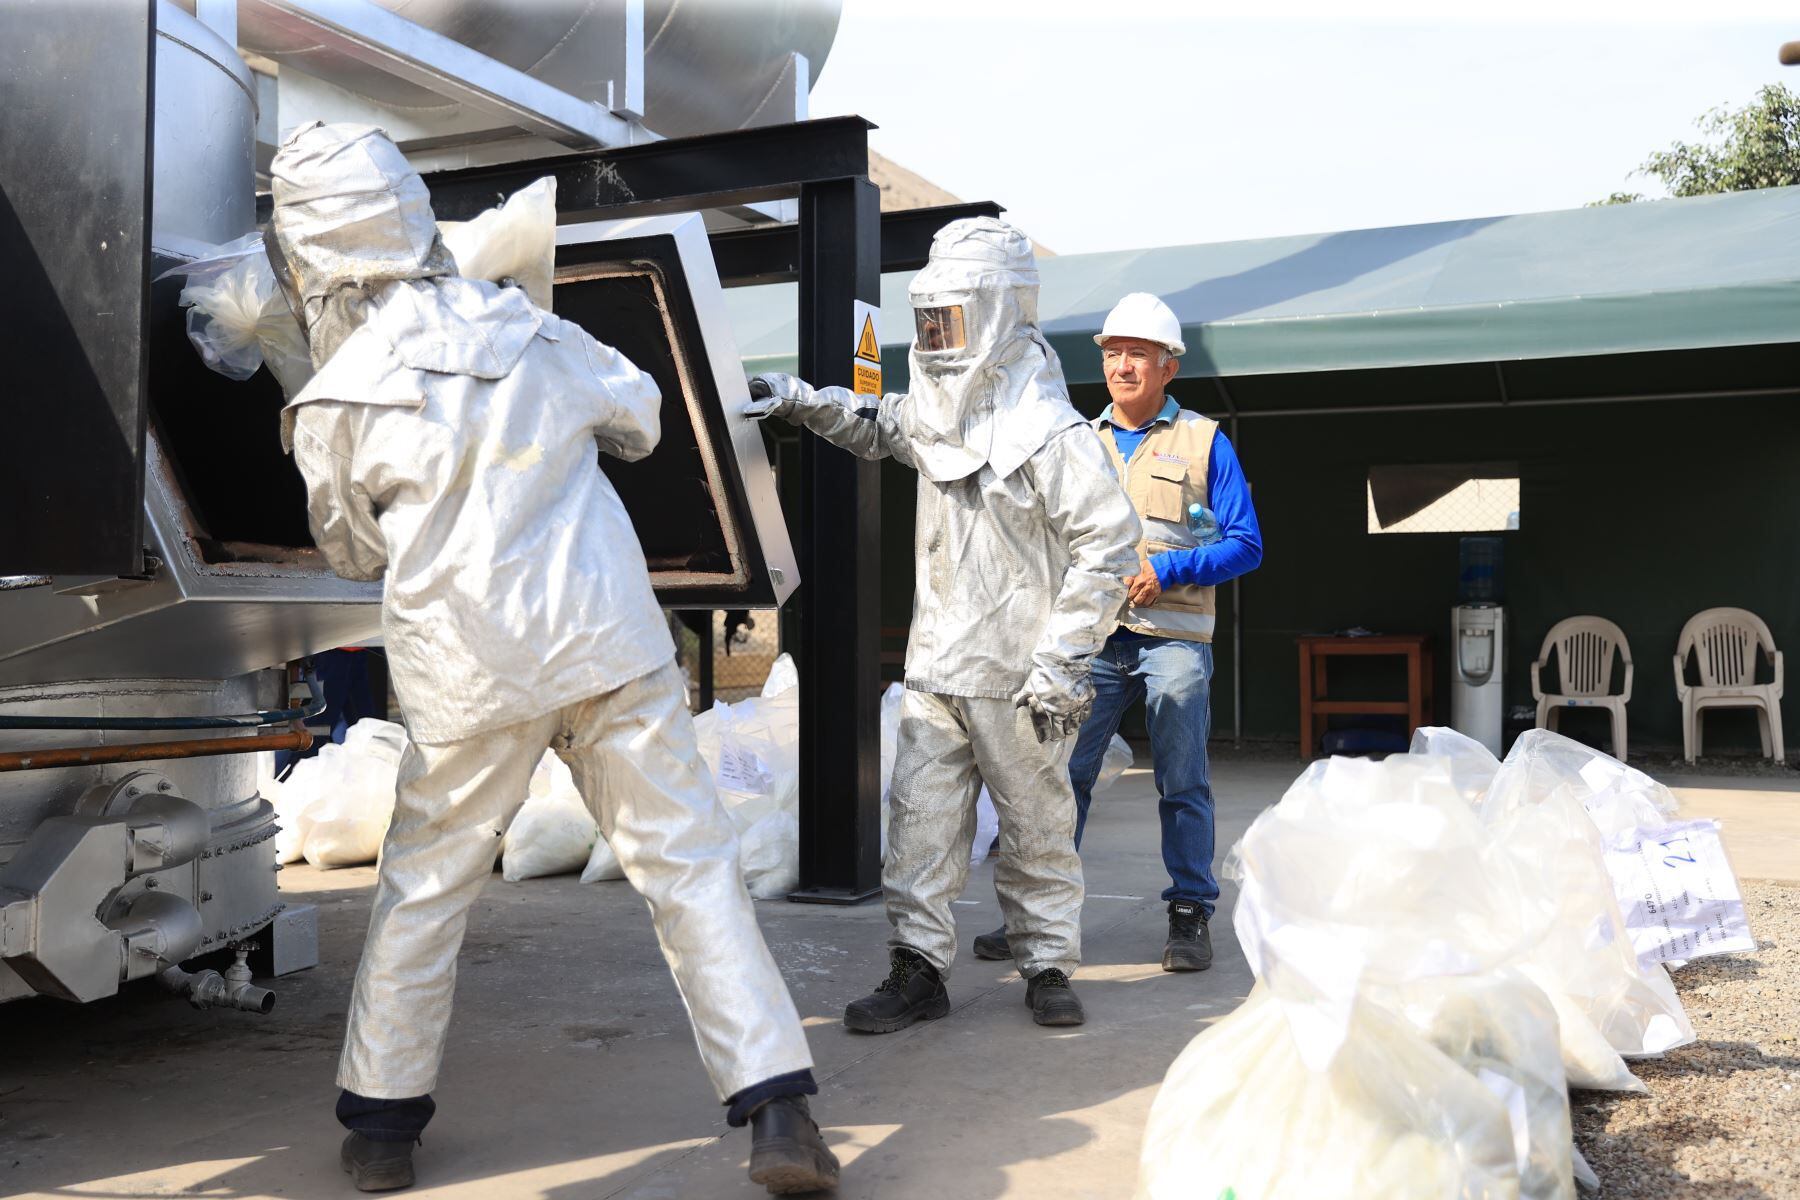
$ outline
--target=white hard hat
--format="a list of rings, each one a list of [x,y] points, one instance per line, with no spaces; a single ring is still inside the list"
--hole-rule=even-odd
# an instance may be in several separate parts
[[[1154,294],[1139,292],[1125,295],[1109,313],[1100,332],[1093,339],[1097,346],[1114,337],[1133,337],[1155,342],[1167,348],[1172,355],[1180,358],[1185,352],[1179,320],[1171,309]]]

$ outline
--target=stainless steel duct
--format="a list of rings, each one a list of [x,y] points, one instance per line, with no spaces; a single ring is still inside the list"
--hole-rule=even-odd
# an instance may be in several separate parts
[[[193,253],[201,246],[227,242],[255,228],[254,143],[257,110],[252,76],[232,46],[170,0],[157,0],[156,40],[152,241],[161,250]]]
[[[754,126],[788,76],[792,52],[804,55],[814,78],[828,57],[837,29],[842,0],[768,0],[755,4],[725,0],[642,0],[644,125],[666,138]],[[573,95],[605,105],[612,61],[634,0],[550,0],[529,4],[503,4],[488,0],[377,0],[384,9]],[[238,33],[242,47],[388,107],[427,117],[454,109],[443,97],[282,28],[245,5]]]

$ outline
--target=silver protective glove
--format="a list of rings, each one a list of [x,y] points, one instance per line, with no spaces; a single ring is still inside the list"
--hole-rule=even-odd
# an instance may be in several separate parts
[[[758,374],[750,380],[750,400],[742,410],[744,417],[759,420],[772,416],[791,418],[798,408],[810,401],[812,389],[796,377],[781,373]]]
[[[1054,669],[1038,665],[1033,668],[1024,685],[1013,698],[1015,707],[1028,708],[1038,742],[1043,743],[1076,735],[1092,710],[1095,694],[1088,670]]]

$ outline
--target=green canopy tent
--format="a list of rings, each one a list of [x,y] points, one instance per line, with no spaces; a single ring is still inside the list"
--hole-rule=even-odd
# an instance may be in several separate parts
[[[1154,292],[1179,315],[1187,347],[1178,382],[1180,400],[1222,420],[1240,446],[1239,421],[1285,417],[1281,439],[1348,427],[1328,422],[1360,415],[1432,425],[1465,409],[1477,414],[1435,461],[1416,444],[1399,452],[1401,460],[1422,462],[1517,456],[1560,441],[1561,424],[1537,423],[1521,441],[1522,414],[1543,408],[1641,402],[1650,423],[1688,420],[1715,427],[1729,410],[1710,405],[1715,398],[1774,403],[1800,389],[1800,186],[1705,197],[1316,235],[1045,258],[1039,315],[1079,405],[1091,413],[1104,402],[1099,352],[1092,340],[1112,305],[1129,291]],[[791,299],[752,287],[727,293],[747,370],[793,370],[795,342]],[[1638,501],[1611,517],[1657,527],[1621,541],[1617,520],[1559,533],[1557,565],[1540,553],[1538,582],[1569,572],[1574,543],[1585,535],[1612,566],[1646,561],[1654,537],[1676,537]],[[912,321],[904,274],[883,277],[881,341],[887,390],[905,390]],[[1702,581],[1725,596],[1779,595],[1795,571],[1765,554],[1762,578],[1714,576]],[[1611,605],[1628,612],[1627,600],[1596,586],[1542,595],[1537,607]],[[1257,634],[1270,652],[1309,619],[1290,607]],[[1436,492],[1378,497],[1388,516],[1405,514]],[[1233,658],[1242,652],[1242,606],[1232,598]],[[1539,463],[1562,479],[1581,479],[1592,467]],[[1234,724],[1242,721],[1241,662],[1233,662]],[[1496,430],[1510,430],[1512,451],[1486,453]],[[1651,723],[1670,721],[1665,698],[1649,700]],[[1662,599],[1658,622],[1689,600],[1686,593]],[[1437,571],[1421,550],[1404,569]],[[1350,527],[1342,523],[1308,536],[1345,538]],[[1592,429],[1629,422],[1580,421],[1591,443]],[[1729,480],[1731,468],[1717,461],[1712,480]],[[1381,562],[1398,563],[1398,548],[1383,547]],[[1349,480],[1335,478],[1326,491],[1335,498]]]
[[[1380,389],[1390,403],[1582,399],[1577,388],[1556,396],[1556,372],[1524,371],[1524,394],[1513,396],[1503,373],[1465,370],[1476,365],[1788,344],[1800,328],[1800,187],[1696,198],[1303,236],[1054,257],[1041,260],[1040,320],[1074,386],[1101,382],[1099,354],[1091,340],[1113,303],[1130,291],[1158,294],[1180,317],[1188,348],[1181,375],[1190,380],[1452,367],[1407,381],[1386,377]],[[733,290],[728,301],[747,369],[792,370],[796,348],[792,308],[764,287]],[[904,274],[883,278],[881,338],[890,387],[903,386],[912,325]],[[1312,388],[1268,386],[1244,410],[1271,410]]]

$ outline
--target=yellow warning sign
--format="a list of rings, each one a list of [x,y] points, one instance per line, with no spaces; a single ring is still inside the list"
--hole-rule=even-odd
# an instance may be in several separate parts
[[[878,322],[879,310],[876,306],[856,300],[854,328],[857,332],[853,354],[854,392],[865,395],[880,395],[882,388],[881,357]]]

